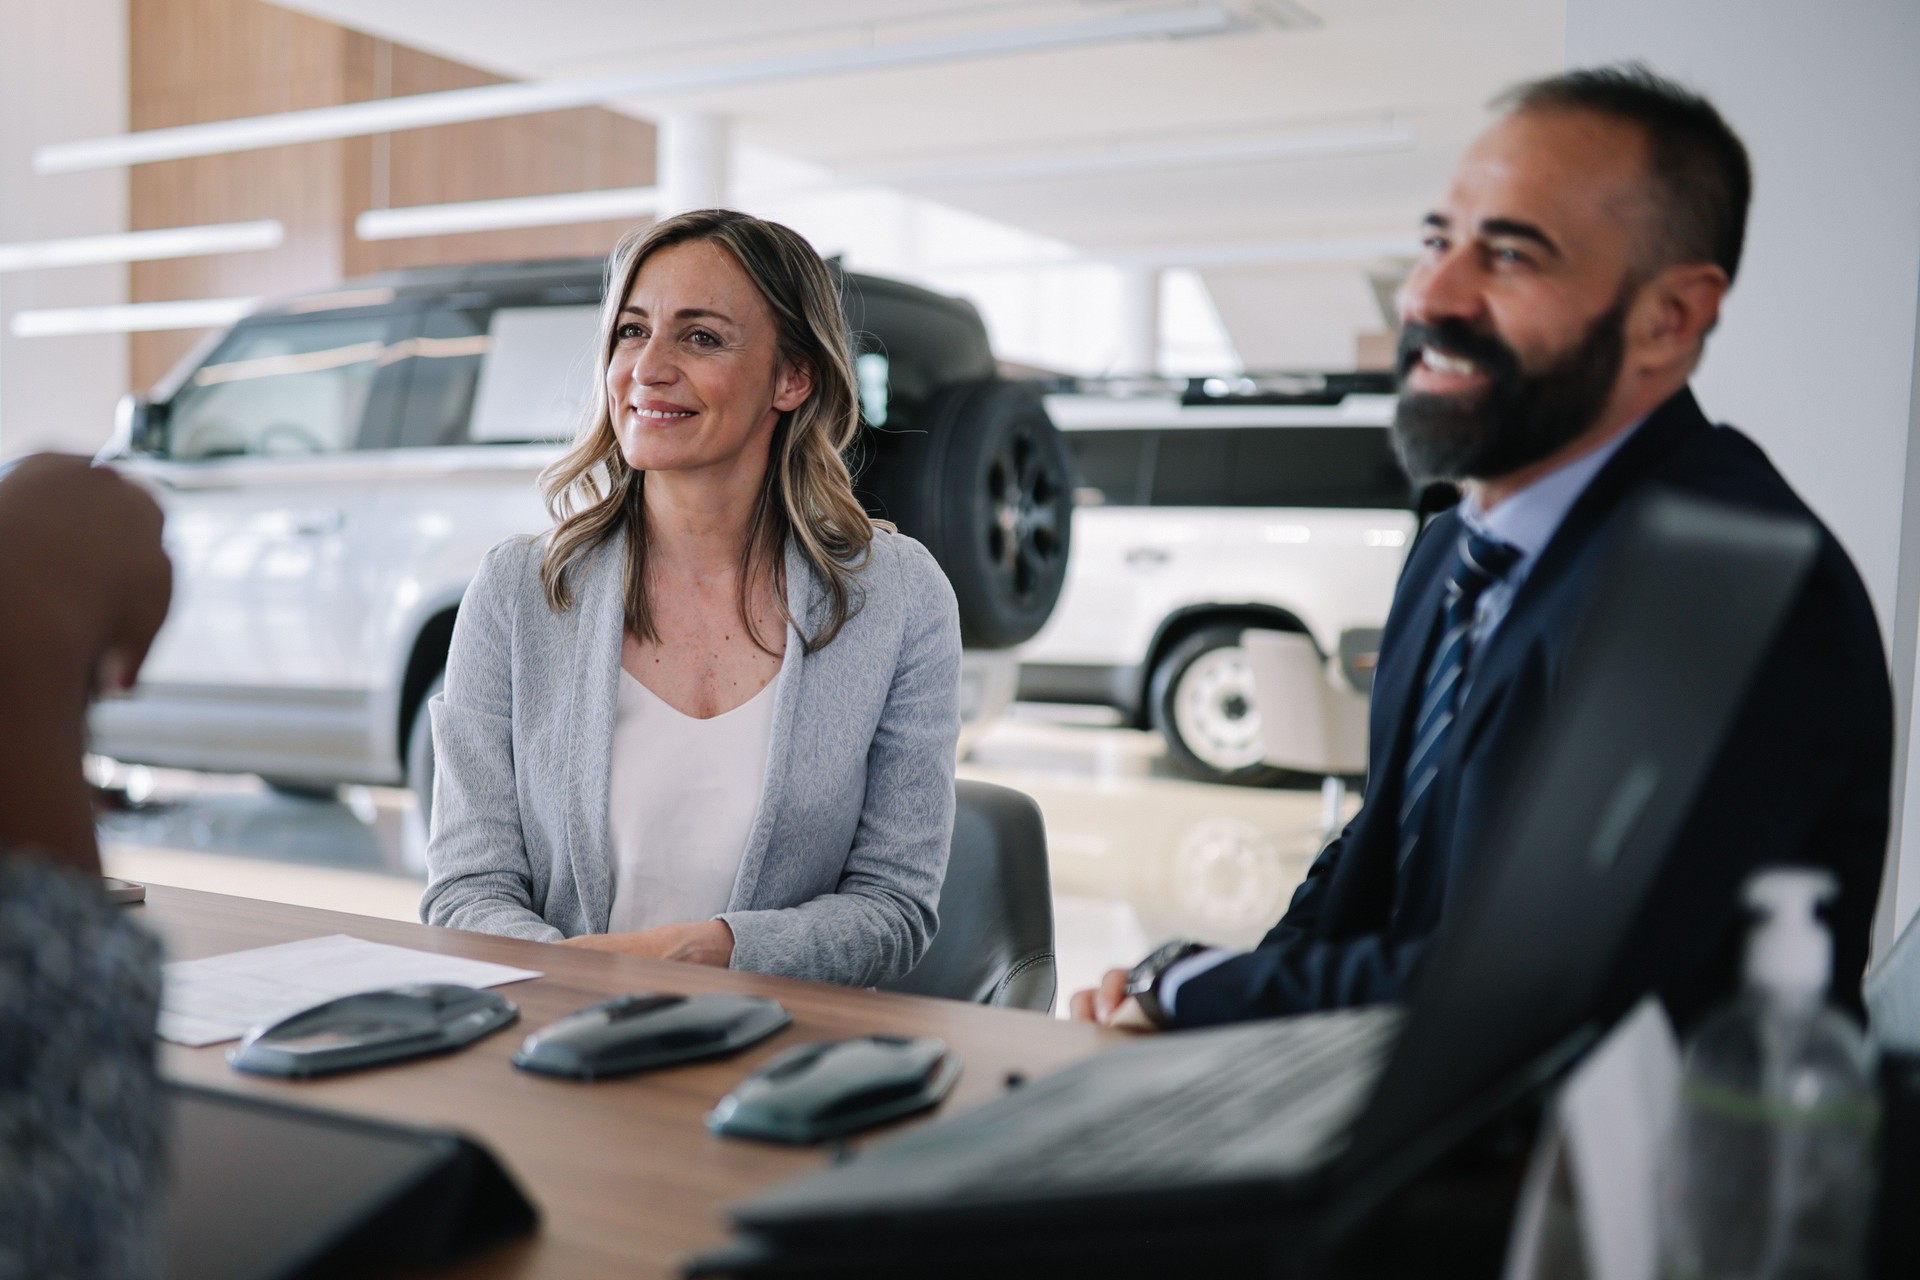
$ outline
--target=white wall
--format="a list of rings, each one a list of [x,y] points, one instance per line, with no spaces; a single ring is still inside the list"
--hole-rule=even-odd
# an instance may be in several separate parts
[[[1357,333],[1382,329],[1387,324],[1364,269],[1358,266],[1317,265],[1313,266],[1245,267],[1205,270],[1201,274],[1245,368],[1257,370],[1339,370],[1353,367]]]
[[[1111,374],[1124,362],[1122,270],[1049,237],[890,188],[839,184],[820,167],[747,145],[734,147],[731,198],[735,207],[793,226],[823,254],[841,256],[848,269],[895,277],[970,300],[980,311],[997,355],[1002,359],[1081,375]],[[1189,271],[1163,271],[1159,363],[1168,373],[1237,371],[1234,348],[1198,277]]]
[[[31,151],[40,143],[123,132],[128,122],[128,56],[126,0],[0,0],[0,244],[126,230],[128,200],[125,170],[40,177],[31,172]],[[0,457],[45,447],[92,453],[108,436],[114,404],[128,383],[127,340],[123,335],[17,338],[9,333],[12,313],[26,309],[126,302],[126,270],[122,265],[0,273]]]
[[[1892,652],[1903,747],[1911,743],[1916,624],[1920,622],[1920,488],[1910,447],[1915,427],[1916,316],[1920,298],[1920,7],[1911,0],[1850,0],[1812,5],[1803,0],[1568,0],[1567,57],[1571,67],[1635,57],[1707,94],[1745,139],[1757,175],[1746,259],[1695,387],[1709,416],[1741,426],[1758,440],[1853,555],[1871,592]],[[1883,949],[1920,902],[1920,756],[1908,748],[1899,763],[1896,814],[1897,881],[1885,899],[1875,947]]]

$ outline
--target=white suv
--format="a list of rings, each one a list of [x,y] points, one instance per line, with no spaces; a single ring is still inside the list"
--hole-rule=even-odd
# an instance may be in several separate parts
[[[596,260],[405,270],[279,303],[244,320],[180,364],[148,399],[124,402],[119,469],[152,487],[165,509],[176,599],[132,698],[102,703],[92,714],[93,750],[126,762],[259,774],[283,790],[326,790],[340,782],[410,783],[426,806],[431,796],[431,739],[423,706],[438,688],[458,605],[486,550],[508,536],[548,526],[535,480],[577,422],[589,381],[603,266]],[[979,315],[968,303],[889,280],[844,276],[850,319],[875,348],[858,355],[864,418],[859,486],[868,505],[929,546],[955,585],[964,637],[962,718],[978,725],[1011,699],[1017,668],[1010,648],[1038,631],[1065,580],[1072,486],[1069,459],[1035,389],[1000,379]]]
[[[1215,781],[1264,784],[1278,775],[1261,761],[1259,717],[1285,711],[1257,706],[1239,635],[1249,627],[1304,632],[1358,690],[1369,691],[1378,637],[1417,520],[1412,487],[1393,454],[1389,434],[1394,402],[1387,379],[1363,374],[1306,380],[1194,380],[1183,393],[1050,395],[1046,405],[1074,456],[1078,486],[1067,584],[1051,620],[1021,651],[1022,699],[1108,705],[1139,727],[1155,727],[1165,736],[1171,761],[1193,776]]]

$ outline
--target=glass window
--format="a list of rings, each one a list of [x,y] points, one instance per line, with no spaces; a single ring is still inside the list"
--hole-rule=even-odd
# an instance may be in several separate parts
[[[1076,430],[1062,433],[1073,460],[1076,489],[1098,492],[1078,494],[1078,500],[1087,505],[1134,506],[1142,503],[1152,457],[1155,432],[1146,430]]]
[[[477,386],[469,433],[472,441],[485,443],[560,440],[573,436],[593,399],[596,384],[604,374],[597,356],[599,309],[590,305],[504,308],[494,312],[489,325],[490,343]]]
[[[1286,507],[1301,508],[1410,509],[1412,502],[1411,484],[1399,464],[1385,427],[1263,427],[1178,429],[1160,432],[1157,456],[1152,465],[1152,503],[1161,506]]]
[[[1238,430],[1233,467],[1231,506],[1385,509],[1409,509],[1413,501],[1412,487],[1393,450],[1388,429],[1372,427],[1269,427]]]
[[[476,386],[489,346],[490,311],[482,310],[431,311],[424,317],[420,333],[394,346],[406,365],[407,389],[394,444],[403,448],[437,447],[466,443]]]
[[[1186,428],[1162,431],[1152,476],[1152,504],[1158,506],[1211,506],[1234,505],[1234,473],[1236,446],[1247,429],[1219,428]]]
[[[292,456],[331,453],[354,448],[386,343],[390,321],[386,316],[252,324],[239,327],[189,379],[172,400],[168,418],[170,456],[181,459],[258,455]]]

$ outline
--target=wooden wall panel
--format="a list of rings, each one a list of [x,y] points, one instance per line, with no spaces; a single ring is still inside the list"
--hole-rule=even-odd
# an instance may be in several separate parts
[[[597,223],[364,243],[351,236],[351,215],[378,205],[382,179],[392,207],[646,185],[655,179],[655,129],[650,125],[600,109],[580,109],[404,132],[350,141],[347,166],[348,226],[346,269],[350,276],[395,267],[604,254],[630,223]],[[498,78],[412,49],[354,35],[349,51],[358,96],[400,96],[494,83]],[[389,51],[391,94],[375,94],[383,49]]]
[[[627,224],[605,223],[363,243],[353,235],[354,218],[378,202],[399,206],[650,184],[654,180],[655,129],[649,124],[599,109],[578,110],[136,166],[130,181],[130,226],[139,229],[273,217],[287,224],[287,242],[277,250],[134,264],[129,280],[132,301],[235,296],[273,296],[322,287],[368,272],[406,266],[604,254]],[[139,130],[491,83],[498,77],[254,0],[130,0],[130,127]],[[135,387],[147,387],[201,337],[196,330],[131,335],[131,375]]]

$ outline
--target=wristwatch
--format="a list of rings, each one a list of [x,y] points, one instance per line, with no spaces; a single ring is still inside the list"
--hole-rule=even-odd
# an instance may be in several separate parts
[[[1134,999],[1150,1022],[1163,1029],[1170,1025],[1170,1018],[1162,1007],[1158,997],[1159,982],[1165,971],[1180,960],[1206,949],[1203,944],[1186,940],[1175,940],[1160,947],[1139,962],[1129,971],[1126,989],[1127,995]]]

